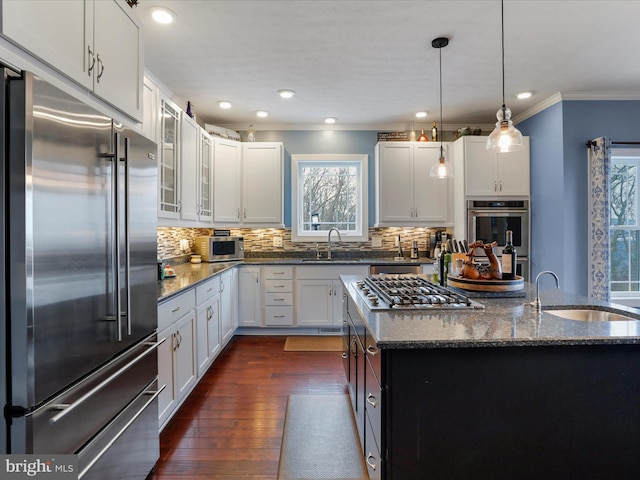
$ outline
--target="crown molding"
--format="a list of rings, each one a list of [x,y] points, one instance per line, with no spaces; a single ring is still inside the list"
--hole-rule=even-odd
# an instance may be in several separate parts
[[[321,124],[302,124],[275,123],[271,124],[259,125],[253,124],[254,131],[374,131],[378,132],[385,131],[411,131],[411,123],[405,124],[345,124],[341,125],[335,124],[329,125]],[[445,131],[455,131],[460,128],[480,129],[486,132],[490,132],[494,128],[494,124],[444,124],[444,128],[438,128]],[[239,124],[221,124],[217,124],[217,126],[237,131],[246,131],[247,127],[247,123]],[[431,127],[425,124],[425,129],[430,133]],[[417,133],[422,127],[416,127],[414,122],[414,128]]]
[[[621,101],[640,100],[640,92],[615,92],[558,92],[518,115],[514,117],[514,123],[517,124],[539,113],[557,103],[564,101],[574,101],[578,100],[585,101]]]

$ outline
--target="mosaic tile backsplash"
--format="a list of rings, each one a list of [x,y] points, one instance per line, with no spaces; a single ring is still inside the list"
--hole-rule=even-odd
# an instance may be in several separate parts
[[[350,252],[369,253],[373,256],[394,256],[398,250],[395,242],[396,236],[401,235],[403,253],[405,257],[409,256],[413,240],[418,242],[420,256],[426,256],[427,240],[428,236],[434,236],[436,229],[413,227],[391,227],[387,228],[369,228],[369,242],[334,242],[332,250],[336,252]],[[245,256],[252,257],[290,256],[305,254],[316,254],[316,242],[291,242],[291,229],[259,228],[255,229],[241,228],[236,229],[231,228],[231,236],[244,236]],[[158,258],[165,259],[193,253],[194,239],[199,236],[213,235],[213,229],[207,228],[193,228],[159,227],[157,230]],[[371,239],[375,237],[380,237],[381,247],[373,247]],[[281,237],[282,247],[273,246],[275,237]],[[183,245],[188,242],[188,250],[181,250],[181,240],[188,240]]]

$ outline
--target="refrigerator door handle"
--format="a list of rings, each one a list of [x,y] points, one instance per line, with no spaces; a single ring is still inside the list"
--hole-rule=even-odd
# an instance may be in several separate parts
[[[120,148],[120,134],[115,132],[114,139],[114,149],[112,169],[112,190],[114,206],[115,258],[114,284],[115,302],[115,311],[117,335],[117,340],[122,342],[122,324],[121,320],[122,310],[121,287],[120,282],[121,260],[120,219],[120,213],[119,174]]]
[[[129,197],[129,169],[130,147],[130,138],[126,137],[124,140],[124,157],[120,160],[124,162],[124,208],[122,212],[124,219],[125,260],[126,302],[126,307],[127,335],[131,336],[132,332],[131,311],[130,288],[130,244],[129,211],[130,206]]]
[[[149,348],[104,380],[76,400],[70,404],[56,404],[53,409],[61,409],[60,413],[57,414],[49,419],[49,422],[53,424],[60,420],[108,385],[127,370],[132,367],[145,357],[156,350],[166,339],[166,337],[156,342],[146,342],[145,345],[150,346]]]

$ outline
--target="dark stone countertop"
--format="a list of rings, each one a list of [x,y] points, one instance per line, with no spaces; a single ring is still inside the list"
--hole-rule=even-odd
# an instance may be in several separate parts
[[[190,256],[186,256],[170,263],[177,276],[158,281],[158,302],[163,302],[173,296],[237,265],[292,265],[297,266],[310,265],[417,265],[433,263],[433,259],[423,257],[416,260],[406,259],[402,261],[396,261],[392,258],[339,258],[328,260],[317,260],[313,258],[287,257],[256,257],[246,258],[241,261],[192,264],[184,261]]]
[[[378,347],[383,348],[463,348],[478,347],[533,346],[593,344],[640,344],[640,311],[630,307],[599,301],[567,293],[557,289],[541,288],[540,294],[543,312],[537,313],[530,304],[535,298],[535,284],[525,283],[525,296],[513,298],[473,298],[485,306],[484,310],[387,310],[370,310],[354,283],[362,278],[358,276],[348,275],[340,277]],[[543,311],[555,307],[567,309],[599,308],[639,319],[634,321],[615,321],[605,322],[566,320]]]

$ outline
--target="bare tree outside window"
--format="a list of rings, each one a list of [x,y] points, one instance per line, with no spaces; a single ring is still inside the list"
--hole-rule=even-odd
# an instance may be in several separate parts
[[[304,231],[317,230],[327,231],[334,227],[342,231],[354,231],[357,227],[357,168],[353,166],[307,166],[303,164],[301,168],[302,190],[303,200],[302,223]],[[312,223],[312,217],[314,213],[318,214],[318,223]]]
[[[640,288],[640,230],[637,219],[638,198],[636,189],[638,173],[638,159],[626,157],[613,157],[610,175],[610,255],[611,267],[611,292],[638,292]]]

